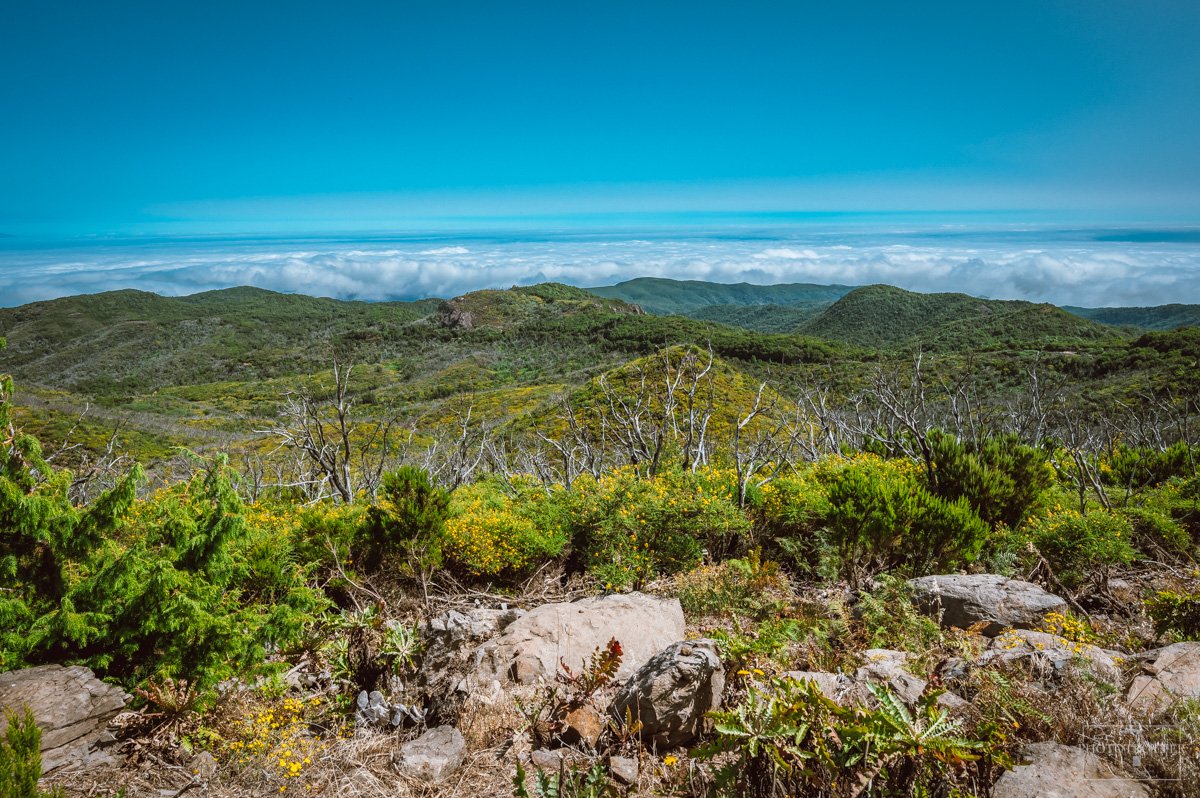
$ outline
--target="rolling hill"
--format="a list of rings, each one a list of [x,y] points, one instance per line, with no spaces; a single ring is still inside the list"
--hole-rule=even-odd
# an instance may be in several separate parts
[[[649,313],[663,315],[689,315],[712,306],[812,306],[832,303],[853,290],[853,286],[805,284],[781,284],[765,286],[746,283],[729,284],[701,281],[681,281],[662,278],[639,278],[608,286],[588,289],[591,293],[636,304]]]

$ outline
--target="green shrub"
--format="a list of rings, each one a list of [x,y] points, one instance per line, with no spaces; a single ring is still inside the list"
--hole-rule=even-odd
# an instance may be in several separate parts
[[[975,559],[989,531],[988,526],[974,512],[965,498],[951,500],[935,496],[904,466],[870,457],[861,457],[833,474],[829,487],[829,511],[827,539],[837,552],[840,575],[856,588],[876,574],[892,571],[917,576],[940,570],[954,569]]]
[[[27,708],[24,713],[6,712],[7,726],[5,734],[0,737],[0,798],[61,798],[62,790],[40,791],[38,787],[42,766],[40,748],[41,732],[31,711]]]
[[[736,503],[737,494],[732,474],[714,469],[699,471],[667,470],[650,479],[642,479],[631,469],[620,469],[596,480],[580,479],[563,495],[564,519],[570,525],[575,552],[585,568],[603,583],[615,587],[638,585],[658,575],[680,573],[701,563],[705,550],[713,554],[735,548],[749,537],[750,521]]]
[[[1162,590],[1154,594],[1146,603],[1146,610],[1153,622],[1156,635],[1160,637],[1167,636],[1179,641],[1188,640],[1200,640],[1200,593],[1179,592],[1168,590]]]
[[[433,484],[426,470],[413,466],[403,466],[384,475],[376,503],[367,511],[360,537],[364,567],[370,570],[378,569],[387,557],[399,555],[410,568],[427,570],[441,565],[441,537],[449,513],[450,493]]]
[[[929,443],[932,454],[932,470],[931,489],[936,495],[949,499],[965,498],[981,519],[990,525],[1016,527],[1044,502],[1046,495],[1055,482],[1055,475],[1043,450],[1022,444],[1014,435],[990,437],[975,450],[941,430],[929,433]]]
[[[1123,516],[1115,513],[1096,511],[1083,515],[1067,510],[1036,521],[1030,530],[1034,543],[1058,578],[1069,588],[1076,589],[1090,582],[1101,588],[1106,587],[1110,573],[1115,567],[1128,565],[1140,556],[1130,543],[1133,532],[1130,522]]]

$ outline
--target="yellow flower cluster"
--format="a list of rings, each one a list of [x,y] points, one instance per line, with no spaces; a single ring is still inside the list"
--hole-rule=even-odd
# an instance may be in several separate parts
[[[261,767],[270,782],[279,784],[279,792],[287,792],[291,787],[311,789],[313,785],[304,783],[303,776],[315,759],[325,752],[328,744],[310,735],[306,712],[319,706],[321,700],[315,697],[306,701],[290,698],[250,713],[237,722],[232,739],[226,741],[225,746],[230,763],[240,767]]]

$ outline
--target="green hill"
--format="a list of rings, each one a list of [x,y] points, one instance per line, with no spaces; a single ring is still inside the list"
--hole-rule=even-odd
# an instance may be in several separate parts
[[[636,304],[649,313],[663,315],[687,315],[710,306],[754,306],[761,305],[806,306],[834,302],[852,290],[853,286],[805,284],[754,285],[747,283],[727,284],[702,281],[681,281],[662,278],[638,278],[609,286],[588,289],[591,293]]]
[[[870,348],[898,350],[920,348],[943,351],[1026,348],[1068,348],[1086,343],[1116,338],[1120,334],[1111,328],[1080,318],[1052,305],[1015,301],[986,300],[956,293],[922,294],[884,285],[873,285],[854,290],[799,328],[798,332],[816,337]]]

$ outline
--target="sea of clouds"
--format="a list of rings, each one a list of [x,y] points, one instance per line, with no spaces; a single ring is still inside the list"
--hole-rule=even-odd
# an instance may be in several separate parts
[[[12,239],[0,251],[0,305],[9,306],[69,295],[129,287],[175,296],[240,285],[342,299],[379,300],[454,296],[473,290],[554,281],[587,287],[647,276],[722,282],[850,284],[885,283],[916,291],[955,291],[993,298],[1034,300],[1081,306],[1153,305],[1176,302],[1200,303],[1200,242],[1103,241],[1104,236],[1032,231],[1018,234],[854,233],[755,235],[723,234],[481,236],[433,239],[125,239],[33,246]]]

